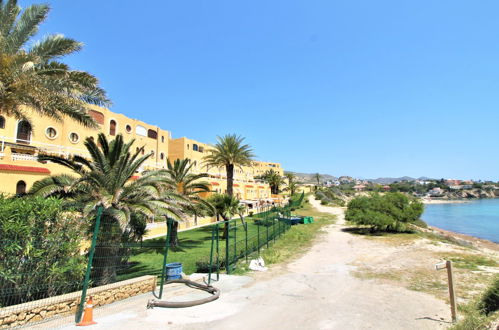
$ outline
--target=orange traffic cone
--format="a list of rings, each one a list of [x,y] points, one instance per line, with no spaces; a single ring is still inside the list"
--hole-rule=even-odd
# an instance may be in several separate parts
[[[93,303],[91,295],[88,300],[84,311],[84,315],[83,318],[80,323],[76,324],[78,326],[87,326],[95,324],[97,324],[97,322],[94,322],[93,319]]]

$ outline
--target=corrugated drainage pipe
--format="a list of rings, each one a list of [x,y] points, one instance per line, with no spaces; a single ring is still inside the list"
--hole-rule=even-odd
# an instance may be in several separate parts
[[[213,301],[220,297],[220,290],[212,286],[202,284],[192,281],[185,279],[180,279],[176,280],[171,280],[166,282],[165,285],[175,283],[183,283],[192,288],[202,290],[213,295],[199,300],[180,302],[171,302],[154,299],[148,301],[147,308],[161,307],[168,308],[181,308],[194,306],[199,305]]]

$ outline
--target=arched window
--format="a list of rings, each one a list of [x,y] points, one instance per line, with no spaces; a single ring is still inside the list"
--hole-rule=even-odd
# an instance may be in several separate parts
[[[163,160],[164,160],[164,154],[162,151],[160,154],[160,159]]]
[[[29,144],[31,139],[31,133],[32,131],[30,123],[24,120],[22,120],[18,123],[17,130],[17,143],[22,143]]]
[[[194,151],[198,151],[198,145],[197,144],[193,144],[193,146],[192,150]]]
[[[147,129],[144,127],[139,125],[137,126],[136,127],[136,134],[142,136],[147,136]]]
[[[151,129],[149,129],[147,134],[149,138],[154,139],[156,140],[157,138],[157,132]]]
[[[5,118],[2,116],[0,116],[0,129],[4,129],[5,127]]]
[[[18,181],[16,185],[16,194],[18,195],[22,195],[26,193],[26,184],[25,182],[21,180],[22,181]]]
[[[92,118],[99,124],[101,125],[104,124],[104,115],[100,112],[93,110],[89,110],[89,113]]]
[[[115,120],[111,120],[110,122],[110,126],[109,133],[111,136],[115,136],[116,134],[116,122]]]
[[[161,142],[164,143],[164,136],[161,136]]]

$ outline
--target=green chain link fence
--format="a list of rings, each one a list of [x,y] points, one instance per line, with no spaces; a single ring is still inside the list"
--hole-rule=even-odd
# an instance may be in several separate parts
[[[229,275],[233,270],[240,259],[247,259],[253,254],[259,254],[261,249],[268,247],[290,228],[290,222],[285,220],[291,215],[291,211],[303,202],[304,193],[299,198],[292,200],[286,207],[267,207],[264,212],[238,219],[225,221],[179,233],[180,246],[173,249],[169,247],[169,238],[165,237],[140,241],[133,230],[122,228],[116,220],[99,212],[91,226],[92,231],[86,234],[84,229],[79,230],[79,237],[68,237],[75,234],[69,226],[78,226],[77,222],[71,221],[45,228],[41,228],[38,236],[46,238],[28,243],[20,234],[16,234],[17,241],[11,237],[4,239],[0,238],[1,245],[0,258],[0,327],[7,324],[11,327],[31,325],[51,319],[51,310],[42,316],[36,312],[44,306],[58,303],[60,295],[75,292],[75,302],[65,310],[60,311],[56,309],[52,313],[61,312],[73,316],[76,322],[80,322],[89,290],[94,287],[105,289],[117,282],[146,275],[152,275],[158,277],[159,291],[154,294],[161,299],[165,273],[165,264],[169,262],[183,262],[187,257],[184,267],[185,273],[200,272],[209,273],[209,281],[223,269]],[[80,253],[82,235],[87,237],[90,246],[84,254]],[[61,316],[61,325],[67,325],[68,319]],[[168,235],[171,231],[172,221],[167,221],[164,226],[169,226]],[[30,249],[36,251],[35,255],[28,254]],[[68,251],[74,251],[69,255],[62,255]],[[14,314],[17,320],[11,322]],[[96,306],[102,303],[93,301]]]

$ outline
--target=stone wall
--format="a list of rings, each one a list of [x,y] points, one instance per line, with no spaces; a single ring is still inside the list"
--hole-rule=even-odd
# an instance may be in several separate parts
[[[75,313],[81,297],[81,291],[71,293],[7,307],[0,309],[0,328],[5,328],[22,326],[30,323],[43,321],[52,317],[73,314]],[[92,288],[87,291],[87,298],[92,295],[93,299],[94,307],[108,304],[140,294],[154,291],[156,284],[156,276],[144,276],[119,282],[103,286]]]

